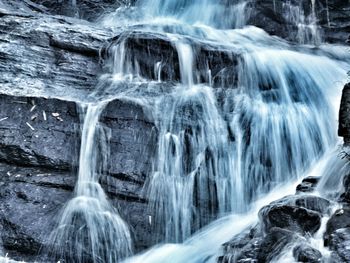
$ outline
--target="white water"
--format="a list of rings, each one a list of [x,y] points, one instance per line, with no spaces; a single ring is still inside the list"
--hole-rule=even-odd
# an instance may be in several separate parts
[[[344,47],[320,46],[318,50],[304,46],[296,46],[274,37],[255,27],[244,27],[247,16],[246,1],[240,1],[228,6],[212,0],[196,1],[146,0],[139,2],[136,8],[122,8],[104,19],[102,24],[116,30],[135,31],[148,34],[157,33],[167,37],[178,53],[181,81],[165,92],[155,91],[159,85],[163,85],[160,72],[161,65],[167,61],[157,61],[152,69],[156,70],[157,86],[142,76],[137,58],[132,60],[125,45],[127,34],[111,49],[112,72],[101,77],[101,81],[111,81],[111,85],[101,85],[97,99],[112,94],[139,101],[149,107],[159,133],[157,149],[146,190],[155,231],[162,236],[161,242],[175,242],[184,244],[168,244],[159,246],[139,256],[131,258],[125,262],[180,262],[214,262],[222,244],[257,221],[257,212],[263,206],[274,200],[294,192],[295,186],[294,181],[305,175],[310,168],[317,164],[320,158],[337,144],[335,129],[337,106],[350,57],[344,53]],[[84,120],[79,172],[75,198],[68,203],[63,213],[58,229],[53,235],[53,243],[63,248],[53,253],[68,260],[72,257],[83,263],[87,252],[92,254],[93,262],[116,262],[131,252],[129,229],[109,203],[98,181],[108,154],[105,134],[97,123],[104,104],[89,105]],[[198,80],[197,50],[192,46],[191,39],[238,57],[237,82],[226,82],[220,87],[214,87],[211,81],[203,83]],[[312,17],[305,17],[301,10],[289,5],[286,13],[299,29],[299,43],[319,45],[320,39],[317,30],[314,3],[313,12]],[[214,79],[208,66],[208,80]],[[102,154],[98,153],[97,148],[103,149]],[[328,182],[325,178],[320,187]],[[64,243],[68,239],[69,249]],[[205,227],[193,236],[196,231]]]
[[[292,182],[285,186],[278,186],[267,195],[261,198],[253,204],[249,212],[241,214],[237,214],[226,216],[212,223],[181,244],[166,244],[157,246],[138,256],[136,256],[124,261],[124,263],[161,263],[165,262],[170,263],[182,263],[186,262],[199,263],[203,262],[214,263],[219,255],[222,244],[228,241],[234,236],[254,225],[258,220],[258,211],[265,205],[286,195],[292,194],[295,192],[296,182]]]
[[[106,103],[90,104],[83,106],[83,124],[79,163],[78,179],[75,189],[75,197],[67,203],[62,212],[60,221],[50,238],[53,250],[48,252],[50,256],[66,262],[76,262],[80,263],[89,262],[116,262],[125,257],[131,254],[132,249],[131,244],[131,239],[128,227],[125,222],[121,219],[117,211],[109,202],[99,182],[100,176],[107,171],[108,147],[108,134],[98,123],[99,117]]]
[[[350,56],[342,56],[342,60],[338,60],[343,48],[322,46],[316,51],[305,46],[295,47],[282,40],[268,35],[262,30],[252,27],[237,28],[233,23],[223,24],[212,18],[221,10],[214,1],[166,1],[146,0],[139,3],[121,24],[128,30],[128,26],[142,34],[161,34],[168,38],[178,53],[181,82],[166,95],[159,94],[147,100],[159,131],[158,149],[147,187],[147,197],[150,201],[153,229],[164,238],[156,241],[181,242],[212,221],[229,213],[240,213],[249,211],[252,203],[278,185],[300,178],[328,150],[336,144],[336,114],[343,82],[346,77],[346,68]],[[205,45],[229,52],[233,56],[238,56],[237,82],[226,82],[219,88],[211,86],[211,69],[207,68],[208,80],[205,84],[198,79],[200,65],[196,63],[197,51],[191,44],[191,38],[196,39]],[[137,58],[130,59],[125,48],[126,36],[113,46],[114,68],[114,79],[134,83],[142,78]],[[103,19],[103,25],[118,29],[119,22],[113,14]],[[312,31],[310,40],[305,35],[300,43],[318,44],[317,32]],[[163,61],[157,61],[153,68],[157,69],[157,83],[161,82],[159,68]],[[136,89],[128,95],[137,97],[145,92]],[[246,9],[242,10],[235,17],[246,17]],[[317,20],[314,16],[307,21],[311,26]],[[116,85],[116,93],[121,88]],[[147,10],[146,16],[141,10]],[[312,1],[312,11],[315,5]]]

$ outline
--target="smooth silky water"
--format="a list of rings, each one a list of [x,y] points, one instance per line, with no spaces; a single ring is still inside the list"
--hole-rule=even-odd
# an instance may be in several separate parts
[[[117,262],[121,259],[131,254],[132,250],[130,233],[127,225],[120,217],[117,210],[110,204],[107,197],[99,183],[99,179],[103,173],[107,171],[107,163],[109,154],[108,143],[108,131],[99,125],[99,117],[107,102],[91,103],[82,106],[81,112],[82,112],[83,125],[81,135],[81,142],[78,177],[74,193],[75,197],[66,204],[62,212],[60,222],[50,238],[52,250],[48,252],[50,257],[56,258],[63,262],[76,262],[80,263],[91,262]]]
[[[168,38],[177,51],[181,78],[178,84],[171,86],[163,80],[160,72],[163,60],[154,65],[156,81],[147,81],[140,72],[137,58],[131,59],[125,44],[129,36],[125,34],[109,49],[107,61],[110,71],[103,75],[93,97],[96,102],[88,105],[85,109],[78,179],[74,198],[66,205],[58,228],[53,234],[52,242],[63,250],[53,250],[64,259],[77,258],[78,262],[83,262],[87,254],[92,253],[92,262],[117,262],[131,253],[131,241],[128,228],[117,212],[110,204],[98,181],[108,154],[108,134],[97,122],[107,100],[116,97],[134,101],[147,107],[159,132],[157,150],[145,189],[145,196],[148,200],[154,234],[161,238],[153,241],[170,244],[159,245],[141,255],[129,258],[125,262],[214,262],[222,244],[257,222],[257,212],[264,205],[285,195],[293,193],[297,180],[312,171],[311,167],[321,167],[316,171],[320,174],[325,173],[325,166],[317,166],[324,155],[336,146],[337,108],[350,57],[341,46],[322,45],[315,20],[315,12],[307,18],[290,6],[286,9],[291,20],[299,24],[308,24],[307,28],[300,26],[299,42],[306,45],[293,45],[276,37],[270,36],[261,29],[245,25],[251,8],[246,0],[232,2],[208,0],[200,1],[145,0],[137,2],[135,6],[125,6],[102,18],[100,24],[118,32],[136,31],[145,34],[162,34]],[[195,63],[197,55],[191,39],[238,57],[238,65],[234,73],[237,77],[235,81],[225,81],[219,87],[213,85],[211,71],[208,66],[207,81],[199,81],[199,65]],[[333,184],[325,179],[321,185]]]

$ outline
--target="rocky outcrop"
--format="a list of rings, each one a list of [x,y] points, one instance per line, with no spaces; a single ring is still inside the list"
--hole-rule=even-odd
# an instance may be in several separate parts
[[[0,56],[1,92],[16,95],[30,95],[64,97],[75,98],[86,97],[87,93],[96,86],[101,69],[99,61],[99,49],[110,36],[110,32],[95,27],[91,24],[82,22],[67,18],[16,13],[0,8]]]
[[[315,234],[321,226],[321,216],[329,216],[331,203],[326,199],[312,195],[298,194],[285,197],[275,201],[264,207],[259,212],[259,223],[251,229],[235,237],[230,241],[223,245],[224,250],[224,254],[218,258],[218,263],[255,262],[267,262],[278,259],[283,251],[289,248],[293,250],[293,254],[298,262],[318,262],[320,254],[318,250],[307,245],[307,238]],[[309,176],[306,181],[314,182],[316,180]]]
[[[134,73],[138,74],[142,77],[152,80],[160,80],[166,82],[180,82],[180,64],[178,51],[179,47],[176,47],[174,41],[170,39],[167,34],[155,33],[145,33],[144,31],[132,30],[126,31],[110,40],[107,45],[102,49],[102,57],[114,57],[116,45],[120,45],[124,50],[125,58],[133,68],[130,73]],[[237,82],[238,65],[241,51],[237,50],[236,51],[227,49],[224,46],[220,47],[214,46],[196,39],[188,37],[184,42],[188,42],[190,44],[194,54],[193,59],[193,65],[195,65],[195,76],[199,83],[208,83],[212,81],[213,87],[218,87],[223,86],[226,82],[232,85]],[[208,76],[209,69],[211,73],[210,80]],[[158,65],[156,69],[154,65]]]
[[[82,19],[92,21],[96,19],[103,14],[107,12],[112,11],[116,9],[122,5],[128,5],[136,1],[131,0],[121,0],[117,1],[113,0],[48,0],[24,0],[20,1],[4,0],[0,0],[0,7],[6,8],[7,10],[18,11],[29,13],[38,13],[50,15],[59,15],[79,18]]]

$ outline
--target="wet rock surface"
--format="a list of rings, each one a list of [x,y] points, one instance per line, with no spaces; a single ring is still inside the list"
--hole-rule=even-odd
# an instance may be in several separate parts
[[[317,22],[317,28],[319,32],[319,37],[331,43],[345,43],[350,32],[350,23],[348,18],[350,15],[350,7],[348,1],[334,0],[323,0],[315,1],[314,9],[312,6],[312,1],[305,0],[299,1],[290,1],[284,0],[282,1],[264,0],[251,1],[252,11],[248,23],[262,28],[270,34],[278,36],[289,40],[293,42],[300,42],[300,36],[305,36],[310,39],[312,32],[307,28],[313,15],[313,9]],[[298,18],[299,14],[303,17]],[[303,22],[305,27],[301,26]]]
[[[297,187],[296,189],[297,193],[303,193],[313,192],[315,189],[317,185],[321,178],[319,177],[307,177],[302,180],[302,181]]]
[[[91,24],[77,21],[69,18],[16,13],[4,9],[0,7],[0,72],[1,76],[0,83],[2,92],[15,95],[68,97],[77,99],[86,96],[87,92],[96,86],[101,69],[99,61],[99,49],[109,36],[109,32],[95,27]]]
[[[291,231],[296,231],[304,234],[308,233],[312,234],[316,232],[319,228],[321,224],[321,217],[318,213],[301,207],[286,205],[275,205],[271,206],[265,207],[260,210],[259,215],[263,224],[265,231],[269,232],[272,228],[277,227],[290,230]]]
[[[109,41],[102,51],[103,57],[111,57],[113,54],[113,49],[117,43],[123,43],[124,52],[128,55],[124,58],[128,61],[138,61],[135,65],[132,73],[136,73],[145,78],[152,80],[157,80],[180,83],[180,74],[179,55],[172,41],[167,34],[153,33],[147,33],[135,30],[136,31],[129,31],[115,37]],[[223,47],[220,49],[209,44],[188,37],[187,42],[190,43],[194,53],[194,64],[197,65],[196,71],[196,75],[199,83],[208,83],[212,80],[215,87],[221,86],[229,81],[231,84],[237,82],[238,65],[240,54],[238,50],[234,52]],[[212,79],[208,79],[208,72],[210,68]],[[154,65],[158,65],[156,69]]]
[[[296,261],[299,262],[306,262],[313,263],[322,262],[322,256],[321,252],[314,248],[313,248],[307,244],[300,244],[302,245],[297,245],[293,250],[293,255]]]
[[[75,184],[80,140],[80,127],[79,108],[76,103],[61,100],[29,97],[17,97],[1,95],[0,100],[1,113],[0,130],[0,212],[1,238],[4,251],[12,258],[29,261],[34,261],[40,252],[40,248],[45,248],[49,234],[54,227],[60,212],[65,203],[72,198]],[[115,100],[107,105],[101,117],[101,124],[111,131],[110,158],[109,168],[101,178],[101,184],[110,198],[111,202],[117,206],[122,216],[128,223],[132,230],[136,251],[151,246],[149,221],[146,201],[143,196],[142,188],[151,164],[149,159],[145,158],[145,153],[150,156],[155,144],[153,138],[154,129],[153,124],[143,111],[142,107],[134,103]],[[46,262],[43,258],[39,255],[39,261]]]
[[[1,93],[33,97],[0,96],[0,243],[4,252],[14,259],[46,262],[50,260],[40,256],[40,249],[45,247],[50,232],[54,227],[63,206],[72,196],[76,179],[77,158],[79,150],[81,121],[76,103],[63,99],[68,98],[79,100],[86,97],[96,85],[104,65],[99,56],[102,47],[110,46],[122,37],[88,22],[66,16],[92,20],[96,19],[102,11],[111,10],[117,7],[116,1],[77,1],[77,6],[69,6],[68,1],[28,0],[19,1],[1,0],[0,5],[0,77]],[[101,117],[101,122],[111,134],[109,170],[99,179],[110,199],[130,226],[137,252],[152,245],[147,202],[143,194],[143,187],[151,166],[151,157],[155,150],[157,133],[153,121],[142,106],[135,103],[115,100],[108,104]],[[227,256],[221,257],[222,262],[265,262],[271,259],[293,240],[301,238],[294,231],[302,235],[316,232],[320,225],[320,214],[328,214],[329,202],[315,197],[300,197],[290,199],[286,204],[275,204],[261,212],[263,224],[247,234],[225,245]],[[180,78],[178,56],[167,38],[161,35],[146,36],[136,32],[129,32],[127,48],[135,51],[130,54],[140,59],[141,76],[157,81],[154,66],[158,60],[168,62],[160,65],[160,76],[163,81],[178,82]],[[199,69],[198,77],[203,84],[210,81],[205,78],[208,68],[212,70],[213,86],[219,86],[228,81],[232,83],[236,81],[238,52],[233,54],[202,45],[194,42],[197,54],[195,63],[209,67]],[[323,0],[317,12],[324,35],[328,41],[343,43],[349,31],[349,8],[341,1],[328,0],[329,21],[325,21],[326,13]],[[252,16],[249,23],[259,26],[270,33],[295,41],[297,28],[274,10],[273,1],[256,1],[257,11]],[[327,227],[328,245],[344,261],[349,260],[349,227],[348,208],[333,215]],[[348,84],[343,96],[339,134],[348,138]],[[315,179],[305,179],[299,188],[299,192],[311,192],[317,183]],[[295,254],[297,258],[311,255],[310,251],[301,251]],[[60,97],[62,100],[34,96]],[[276,11],[282,8],[278,1]],[[279,223],[281,217],[285,219],[283,224]],[[349,200],[345,191],[344,200]],[[295,32],[289,36],[289,30]],[[263,225],[266,232],[261,231]]]
[[[340,106],[339,117],[339,121],[338,136],[343,137],[346,144],[350,145],[350,83],[349,83],[345,85],[342,93],[342,97]]]
[[[273,202],[261,209],[259,213],[259,223],[255,226],[236,236],[230,241],[223,245],[223,255],[217,258],[217,262],[222,263],[251,262],[267,262],[283,260],[282,252],[289,251],[298,262],[322,262],[322,254],[315,248],[310,246],[307,242],[308,238],[313,235],[320,229],[322,216],[330,216],[332,203],[328,200],[314,195],[302,193],[297,191],[296,195],[287,196]],[[301,182],[306,183],[315,183],[319,181],[319,177],[307,177]],[[296,188],[300,190],[300,183]]]

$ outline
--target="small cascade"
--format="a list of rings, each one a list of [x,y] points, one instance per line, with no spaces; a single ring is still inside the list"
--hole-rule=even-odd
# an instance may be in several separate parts
[[[283,15],[285,16],[286,20],[293,24],[298,28],[297,39],[300,44],[307,44],[318,45],[322,43],[321,38],[317,22],[316,9],[315,11],[316,5],[315,0],[310,0],[310,6],[311,12],[307,15],[301,3],[300,5],[296,5],[289,0],[282,4],[283,8]]]
[[[191,24],[201,24],[218,28],[240,28],[245,25],[246,17],[247,17],[245,13],[246,9],[247,1],[240,0],[228,1],[202,0],[186,1],[188,0],[176,0],[178,1],[170,0],[139,0],[139,5],[144,11],[146,19],[149,18],[171,18],[183,22]]]
[[[51,257],[56,258],[62,262],[76,262],[80,263],[91,262],[116,262],[125,257],[131,254],[131,239],[128,227],[125,222],[121,219],[117,211],[108,201],[107,197],[99,183],[100,176],[106,171],[108,156],[108,132],[98,123],[99,117],[106,103],[102,102],[97,104],[89,104],[83,106],[84,117],[79,162],[78,180],[75,189],[75,197],[67,203],[63,210],[58,226],[53,232],[51,236],[52,251],[49,251]]]

